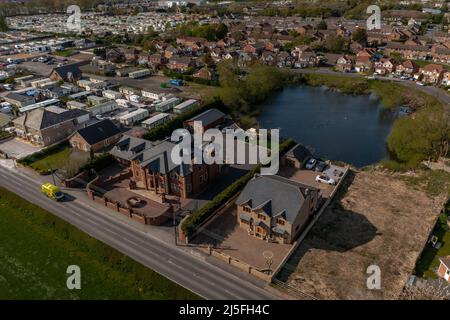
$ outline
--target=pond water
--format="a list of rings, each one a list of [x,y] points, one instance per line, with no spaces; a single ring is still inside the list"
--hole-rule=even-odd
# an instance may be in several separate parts
[[[298,142],[310,147],[316,156],[326,159],[343,161],[358,167],[369,165],[388,157],[388,152],[386,146],[386,140],[396,118],[401,115],[404,109],[391,110],[385,109],[377,98],[371,95],[361,95],[357,96],[347,95],[325,88],[298,86],[290,86],[275,94],[261,105],[261,113],[258,118],[261,128],[279,128],[281,137],[292,137]]]

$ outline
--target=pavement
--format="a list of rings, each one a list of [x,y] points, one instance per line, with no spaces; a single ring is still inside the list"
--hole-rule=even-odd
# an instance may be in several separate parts
[[[17,168],[12,164],[12,160],[0,160],[0,185],[61,218],[81,230],[123,253],[182,286],[207,299],[222,300],[234,299],[245,300],[263,300],[278,299],[277,295],[264,289],[266,284],[230,267],[225,266],[202,254],[193,247],[175,245],[173,233],[168,232],[170,228],[150,227],[138,224],[88,199],[85,192],[73,190],[63,190],[67,195],[68,200],[60,203],[53,201],[41,195],[40,188],[42,180],[51,178],[34,176],[24,169]]]

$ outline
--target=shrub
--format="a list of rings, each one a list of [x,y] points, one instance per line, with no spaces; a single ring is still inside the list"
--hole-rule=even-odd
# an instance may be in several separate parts
[[[20,159],[16,161],[23,165],[28,166],[34,162],[35,162],[44,158],[51,154],[58,152],[68,147],[69,145],[68,141],[64,141],[64,142],[59,143],[43,149],[39,151]]]

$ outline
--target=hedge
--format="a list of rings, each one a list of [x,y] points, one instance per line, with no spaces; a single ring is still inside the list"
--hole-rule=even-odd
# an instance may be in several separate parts
[[[261,166],[259,165],[237,180],[216,196],[207,204],[190,215],[188,217],[183,223],[181,227],[186,236],[191,236],[194,232],[208,217],[212,216],[215,212],[235,195],[242,190],[245,186],[259,171]],[[280,155],[286,152],[295,145],[295,141],[291,139],[288,139],[279,145],[279,151]]]
[[[44,158],[49,155],[57,152],[60,151],[69,146],[69,145],[68,141],[64,141],[62,142],[43,149],[18,160],[16,161],[19,163],[23,165],[28,166],[34,162],[35,162]]]
[[[220,100],[215,100],[212,102],[203,104],[179,115],[173,118],[169,121],[164,124],[150,130],[144,134],[143,138],[151,141],[160,140],[172,135],[170,134],[175,130],[183,127],[183,122],[207,110],[212,108],[216,108],[222,111],[227,112],[226,108]]]

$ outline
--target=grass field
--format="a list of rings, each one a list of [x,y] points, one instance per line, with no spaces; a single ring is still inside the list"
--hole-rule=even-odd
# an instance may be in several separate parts
[[[199,297],[119,252],[82,232],[46,211],[28,202],[22,198],[0,187],[0,299],[198,299]],[[68,290],[66,286],[67,277],[66,270],[69,265],[78,265],[81,269],[81,290]]]

